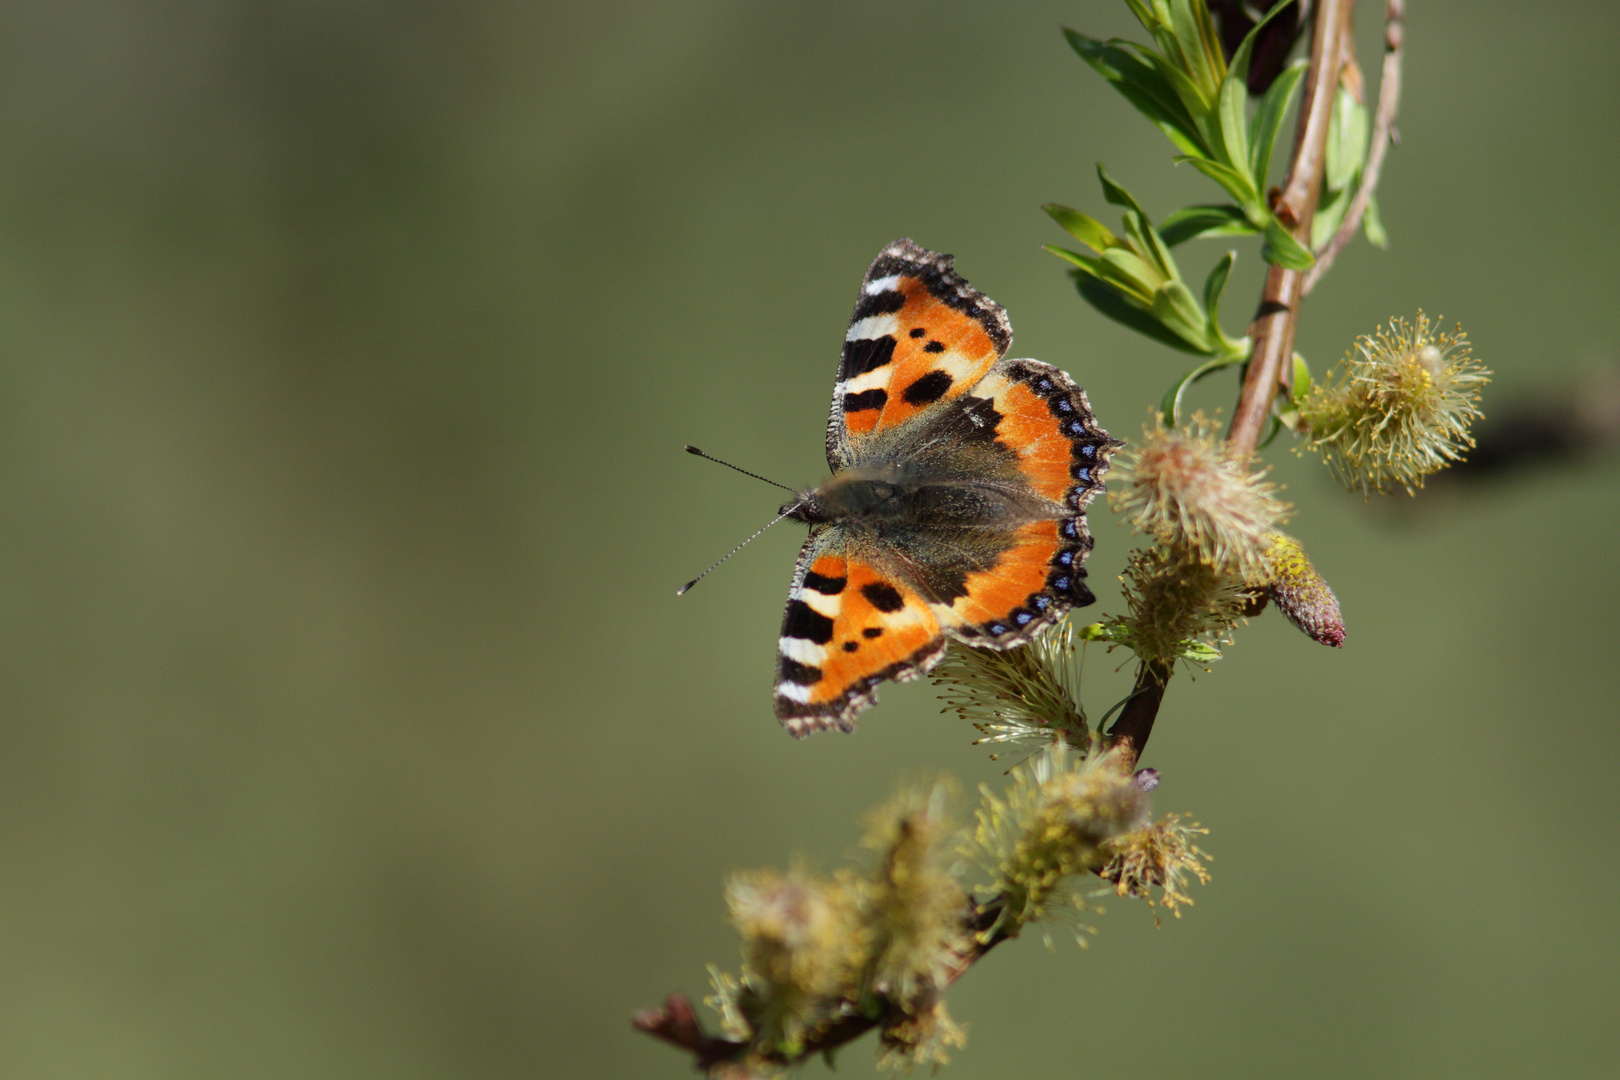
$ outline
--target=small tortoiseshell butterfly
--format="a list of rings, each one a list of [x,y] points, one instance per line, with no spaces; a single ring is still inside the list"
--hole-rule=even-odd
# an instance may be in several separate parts
[[[845,339],[826,435],[831,478],[781,511],[812,526],[793,575],[779,646],[774,698],[776,715],[793,736],[834,728],[853,731],[855,714],[874,702],[877,682],[915,678],[941,660],[950,640],[1001,650],[1022,644],[1073,606],[1092,603],[1082,566],[1093,544],[1083,510],[1101,489],[1111,453],[1121,445],[1097,425],[1083,391],[1062,370],[1030,359],[1003,360],[1013,335],[1004,311],[954,272],[952,259],[902,239],[885,247],[866,272]]]

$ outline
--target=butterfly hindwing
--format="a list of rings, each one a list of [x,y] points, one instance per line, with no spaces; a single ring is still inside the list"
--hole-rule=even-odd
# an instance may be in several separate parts
[[[825,729],[853,730],[853,716],[875,700],[874,686],[885,679],[906,680],[928,669],[942,656],[946,645],[938,614],[913,585],[875,563],[835,528],[812,535],[803,548],[790,590],[779,645],[774,699],[776,714],[790,733],[798,736]]]
[[[1007,350],[1013,337],[1004,310],[954,273],[952,256],[932,253],[904,238],[885,247],[867,270],[846,335],[833,397],[828,433],[828,461],[835,471],[861,459],[863,448],[877,434],[891,430],[941,402],[947,402],[967,392]]]
[[[1030,494],[1048,502],[1052,509],[1045,518],[1017,523],[1008,530],[1005,547],[994,566],[966,578],[964,595],[953,601],[953,612],[964,624],[952,634],[972,644],[1002,648],[1021,643],[1072,606],[1087,606],[1095,599],[1084,583],[1084,562],[1093,544],[1083,515],[1086,507],[1102,489],[1110,455],[1120,444],[1098,426],[1083,392],[1065,372],[1039,361],[1020,359],[1002,361],[963,399],[963,407],[976,409],[993,424],[994,444],[1017,454],[1017,471]]]

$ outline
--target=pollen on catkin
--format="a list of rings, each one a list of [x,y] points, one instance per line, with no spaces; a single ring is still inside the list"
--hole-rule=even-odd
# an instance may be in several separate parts
[[[1194,844],[1194,836],[1207,835],[1208,830],[1178,814],[1171,814],[1150,825],[1112,840],[1105,846],[1112,856],[1098,875],[1114,883],[1119,895],[1145,898],[1152,906],[1162,906],[1179,919],[1179,906],[1193,902],[1184,890],[1192,878],[1205,885],[1211,878],[1202,861],[1211,857]]]
[[[1000,917],[993,930],[1013,934],[1028,923],[1044,919],[1071,917],[1086,909],[1085,900],[1074,884],[1078,876],[1098,869],[1111,857],[1103,851],[1108,839],[1140,828],[1147,812],[1146,792],[1134,780],[1117,751],[1080,757],[1062,743],[1053,743],[1012,772],[1012,783],[1001,797],[983,787],[976,827],[964,851],[988,872],[991,880],[983,887],[1000,903]]]
[[[1183,550],[1161,547],[1133,550],[1121,579],[1128,613],[1105,621],[1109,639],[1128,645],[1140,659],[1151,664],[1169,664],[1180,658],[1202,664],[1220,657],[1220,648],[1231,641],[1232,631],[1241,620],[1248,601],[1243,577],[1198,559]]]
[[[1156,538],[1163,545],[1188,552],[1194,559],[1258,582],[1264,579],[1267,538],[1288,515],[1289,506],[1275,496],[1275,486],[1263,480],[1264,472],[1251,472],[1246,459],[1232,457],[1216,433],[1214,422],[1197,413],[1187,427],[1166,428],[1158,417],[1136,444],[1116,457],[1116,478],[1108,497],[1114,509],[1139,531]]]
[[[1398,317],[1372,334],[1358,338],[1336,379],[1315,384],[1299,405],[1300,425],[1333,473],[1348,489],[1368,495],[1402,488],[1411,494],[1428,476],[1462,457],[1475,443],[1469,432],[1471,423],[1482,415],[1477,406],[1481,388],[1491,373],[1473,357],[1464,331],[1443,332],[1420,311],[1412,324]]]

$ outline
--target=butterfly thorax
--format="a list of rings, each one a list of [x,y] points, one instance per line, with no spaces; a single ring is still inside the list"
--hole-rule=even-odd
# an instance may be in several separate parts
[[[956,477],[929,469],[903,466],[859,466],[836,473],[822,486],[800,493],[797,502],[781,509],[788,516],[809,524],[881,529],[885,526],[925,526],[936,529],[1006,526],[1052,516],[1055,507],[1024,489],[979,478]]]

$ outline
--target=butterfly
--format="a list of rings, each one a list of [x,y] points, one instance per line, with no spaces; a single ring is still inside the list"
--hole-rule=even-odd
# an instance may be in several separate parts
[[[875,701],[877,683],[913,679],[939,663],[951,641],[998,650],[1019,646],[1074,607],[1092,603],[1083,564],[1093,545],[1083,511],[1100,490],[1116,441],[1097,424],[1084,392],[1065,372],[1037,360],[1004,358],[1013,336],[1005,311],[955,273],[953,259],[903,239],[884,247],[865,274],[843,346],[825,442],[832,477],[780,511],[810,526],[790,587],[778,649],[774,696],[775,715],[795,737],[830,729],[853,730],[855,715]]]

